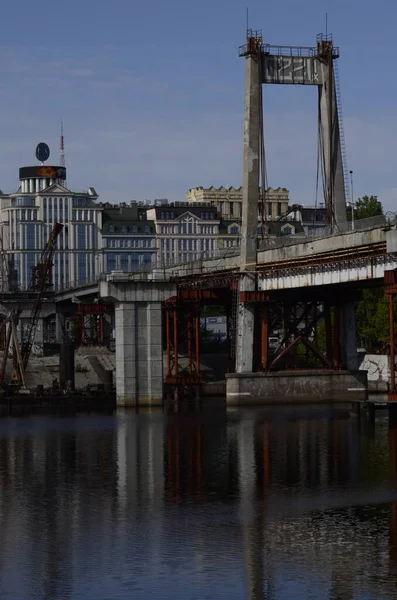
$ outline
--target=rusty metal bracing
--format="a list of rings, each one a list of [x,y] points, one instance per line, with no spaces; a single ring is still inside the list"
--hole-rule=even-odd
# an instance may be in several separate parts
[[[80,328],[81,332],[80,343],[84,345],[91,343],[100,345],[104,345],[104,335],[105,315],[111,311],[113,307],[113,305],[103,303],[87,304],[83,303],[78,305],[78,309],[76,313],[76,317],[80,323]]]
[[[166,384],[179,385],[179,384],[192,385],[200,383],[200,307],[199,302],[187,301],[184,303],[178,302],[177,296],[166,301],[165,305],[166,319],[166,339],[167,361],[167,371],[165,380]]]

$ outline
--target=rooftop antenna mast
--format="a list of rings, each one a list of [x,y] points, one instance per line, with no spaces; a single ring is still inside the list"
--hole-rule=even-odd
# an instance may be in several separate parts
[[[61,119],[61,126],[60,145],[60,166],[64,168],[65,168],[65,161],[64,142],[64,138],[63,123],[63,119]],[[66,187],[66,181],[65,179],[64,184]]]
[[[64,139],[63,124],[63,120],[61,120],[61,126],[60,145],[60,165],[63,167],[65,167],[65,163],[64,144]]]

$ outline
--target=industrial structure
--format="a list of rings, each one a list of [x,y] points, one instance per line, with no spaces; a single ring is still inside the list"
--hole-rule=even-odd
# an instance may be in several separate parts
[[[397,239],[396,222],[388,223],[384,217],[349,227],[346,208],[347,184],[339,89],[336,72],[336,60],[339,54],[330,37],[318,36],[316,47],[275,47],[264,44],[260,32],[248,31],[246,43],[239,51],[246,62],[243,185],[242,189],[241,214],[227,222],[227,235],[235,236],[239,243],[221,256],[210,255],[222,233],[216,207],[197,201],[195,206],[163,203],[146,211],[146,222],[138,205],[125,224],[119,214],[106,207],[108,215],[102,234],[107,241],[107,251],[120,256],[110,263],[112,272],[102,276],[99,286],[96,280],[64,286],[56,293],[57,339],[61,338],[66,318],[77,315],[85,329],[96,331],[96,339],[103,339],[103,320],[114,309],[117,399],[120,405],[162,404],[164,390],[198,389],[202,383],[200,318],[204,305],[221,306],[226,317],[227,363],[225,369],[227,402],[231,404],[266,401],[327,401],[342,402],[365,399],[367,394],[366,373],[358,370],[354,307],[363,287],[382,284],[386,272],[397,269]],[[317,220],[316,207],[307,217],[307,229],[295,227],[287,212],[274,220],[269,218],[262,106],[263,84],[296,84],[317,86],[319,95],[319,148],[324,208]],[[148,269],[143,263],[130,270],[129,249],[135,233],[147,241],[161,240],[160,256],[165,258]],[[391,298],[396,293],[394,275],[386,275]],[[277,329],[279,343],[270,352],[269,339]],[[200,241],[203,236],[211,245],[208,257]],[[84,331],[81,338],[87,342],[91,333]],[[271,239],[276,227],[282,235]],[[144,250],[153,254],[153,245]],[[321,328],[324,333],[322,343],[319,334]]]
[[[227,332],[229,357],[226,378],[227,401],[231,404],[266,400],[335,400],[364,399],[367,393],[366,373],[358,371],[354,308],[354,303],[360,296],[360,286],[374,280],[382,282],[384,272],[394,260],[392,237],[379,228],[385,222],[368,224],[368,230],[345,239],[343,233],[349,231],[346,208],[347,183],[339,88],[335,63],[339,53],[330,36],[318,36],[316,47],[275,47],[264,44],[260,32],[248,31],[246,44],[239,49],[246,62],[244,157],[240,247],[234,255],[170,269],[161,275],[155,271],[145,280],[113,274],[100,284],[101,296],[116,302],[117,395],[120,404],[153,403],[162,401],[163,378],[158,376],[162,361],[162,312],[165,312],[166,358],[164,372],[165,382],[173,386],[192,386],[201,384],[199,313],[205,304],[223,305],[228,324]],[[262,107],[262,84],[296,84],[317,86],[319,95],[319,142],[324,210],[323,238],[303,237],[302,242],[293,245],[269,243],[268,210],[260,210],[265,245],[258,252],[258,204],[266,207],[266,171]],[[276,327],[281,333],[280,342],[273,352],[269,353],[269,336]],[[324,331],[324,347],[317,340],[320,324]],[[153,356],[157,365],[153,371]]]

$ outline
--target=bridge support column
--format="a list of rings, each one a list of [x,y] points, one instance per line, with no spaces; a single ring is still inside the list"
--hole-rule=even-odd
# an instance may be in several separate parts
[[[239,284],[239,292],[250,292],[256,290],[257,239],[258,235],[258,211],[260,176],[260,137],[262,133],[261,108],[262,99],[261,88],[262,84],[261,57],[262,40],[260,36],[247,36],[246,63],[245,100],[244,143],[243,172],[242,208],[241,245],[240,261],[241,265],[241,276]],[[237,318],[236,353],[236,373],[248,373],[253,371],[253,356],[255,309],[254,305],[240,302],[239,300]]]
[[[117,404],[124,406],[151,405],[158,405],[162,403],[163,393],[162,323],[162,302],[125,302],[118,305],[115,310],[116,348],[116,382]]]
[[[142,281],[126,280],[123,273],[119,278],[112,274],[109,279],[100,283],[100,294],[101,298],[110,300],[116,304],[115,313],[116,384],[117,405],[124,406],[161,405],[163,400],[163,322],[162,315],[163,305],[166,300],[175,295],[175,285],[165,280],[146,279]]]
[[[236,350],[236,373],[251,373],[253,368],[254,325],[255,321],[255,305],[250,303],[246,303],[239,300],[238,304],[237,323]],[[243,292],[255,290],[255,280],[252,276],[246,275],[240,279],[239,291]]]
[[[319,59],[318,66],[322,83],[319,87],[319,105],[327,184],[327,198],[326,207],[328,224],[340,226],[347,221],[346,208],[346,201],[340,132],[338,116],[336,90],[333,62],[333,45],[331,41],[324,40],[319,42],[317,50]]]
[[[350,371],[354,371],[358,369],[357,341],[356,334],[356,327],[355,318],[354,303],[350,301],[344,304],[342,308],[342,360],[345,367]]]

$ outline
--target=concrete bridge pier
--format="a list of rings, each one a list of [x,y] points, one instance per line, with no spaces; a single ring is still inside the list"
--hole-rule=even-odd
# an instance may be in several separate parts
[[[163,327],[162,310],[164,301],[175,294],[175,287],[168,282],[147,280],[143,281],[130,281],[123,279],[119,282],[114,276],[112,281],[103,281],[100,285],[100,296],[116,302],[115,314],[116,388],[117,402],[118,406],[148,406],[161,405],[163,400]]]

